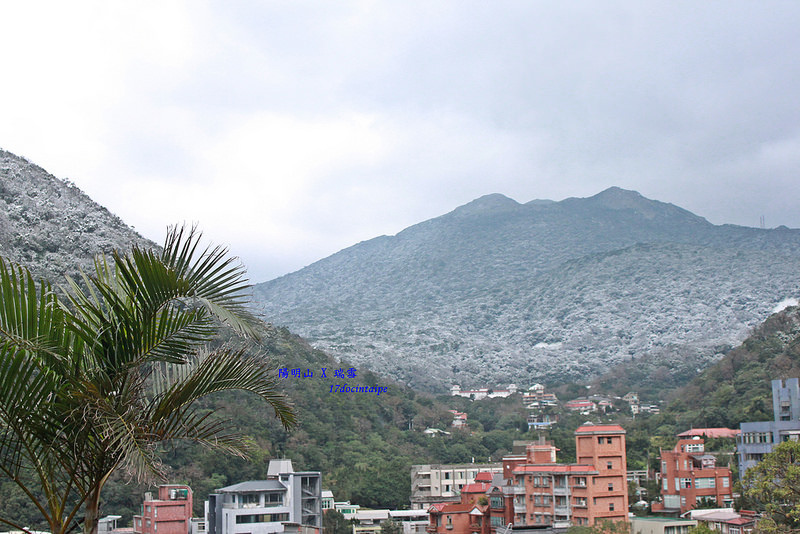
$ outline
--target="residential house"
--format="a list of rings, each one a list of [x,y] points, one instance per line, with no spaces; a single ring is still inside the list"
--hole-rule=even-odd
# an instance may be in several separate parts
[[[294,472],[290,460],[270,460],[266,480],[244,482],[216,490],[206,502],[206,525],[208,534],[267,534],[283,532],[317,532],[322,528],[321,485],[321,472]]]
[[[460,502],[460,492],[465,485],[473,483],[479,472],[502,473],[502,463],[468,463],[466,464],[431,464],[413,465],[411,469],[411,509],[427,509],[432,503],[445,502]]]
[[[462,428],[467,427],[467,414],[456,410],[447,410],[453,414],[453,420],[451,426],[455,428]]]
[[[711,501],[720,506],[729,506],[733,501],[730,468],[717,466],[715,456],[705,453],[703,438],[695,437],[691,439],[680,439],[672,451],[660,450],[663,503],[653,503],[653,511],[679,511],[683,513],[693,509],[702,501]]]
[[[451,388],[451,396],[459,396],[476,400],[481,400],[487,398],[505,398],[517,392],[517,386],[514,384],[509,384],[508,389],[498,389],[482,388],[471,390],[462,390],[459,385],[453,385]]]
[[[189,486],[181,485],[160,485],[155,496],[150,492],[146,493],[142,508],[142,513],[133,517],[133,530],[135,534],[188,534],[190,529],[192,514],[192,491]]]

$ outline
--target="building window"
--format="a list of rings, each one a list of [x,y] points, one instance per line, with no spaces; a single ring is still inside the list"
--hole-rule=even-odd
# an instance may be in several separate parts
[[[447,481],[448,480],[452,477],[450,477],[450,472],[446,472],[444,477]]]
[[[702,477],[695,479],[695,487],[698,489],[708,489],[715,488],[715,478],[711,477]]]
[[[723,477],[722,480],[722,487],[724,488],[728,488],[729,486],[729,478],[727,477]]]
[[[289,513],[279,513],[277,514],[244,514],[236,516],[236,523],[239,524],[262,523],[289,521]]]
[[[608,483],[608,491],[612,491],[614,490],[613,485],[613,483]]]
[[[668,480],[669,479],[665,478],[662,480],[663,484],[663,491],[668,491]]]
[[[680,488],[686,489],[690,489],[692,486],[692,479],[690,478],[681,478],[680,481]]]
[[[612,461],[608,461],[607,464],[607,469],[609,469],[609,470],[613,468],[613,463]]]
[[[257,507],[260,503],[259,494],[255,493],[249,493],[241,495],[241,507]]]
[[[615,507],[614,509],[614,503],[612,502],[610,503],[609,504],[609,511],[614,511]]]

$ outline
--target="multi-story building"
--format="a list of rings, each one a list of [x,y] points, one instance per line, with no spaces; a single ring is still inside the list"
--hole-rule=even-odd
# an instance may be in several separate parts
[[[145,494],[145,498],[142,507],[142,513],[133,517],[133,529],[135,534],[188,534],[190,529],[193,502],[191,487],[183,485],[160,485],[156,496],[149,492]]]
[[[459,502],[460,493],[465,485],[475,483],[475,477],[481,472],[502,473],[502,463],[488,463],[482,464],[471,463],[467,464],[435,464],[413,465],[411,469],[411,509],[427,509],[430,504],[445,502]]]
[[[513,502],[513,526],[558,526],[581,525],[591,526],[602,520],[626,520],[628,507],[626,469],[625,431],[619,425],[585,425],[575,430],[577,464],[556,464],[556,448],[551,444],[544,442],[529,445],[526,457],[504,457],[504,473],[511,475],[515,491]]]
[[[560,464],[556,462],[557,449],[550,443],[541,441],[527,445],[525,454],[503,458],[503,474],[479,474],[476,483],[463,487],[459,503],[435,503],[429,507],[430,523],[427,531],[431,534],[497,534],[498,529],[523,528],[567,527],[573,525],[593,526],[600,521],[626,521],[628,512],[626,464],[625,430],[617,425],[586,425],[578,428],[575,433],[577,464]]]
[[[797,377],[784,380],[772,380],[773,411],[774,419],[770,421],[741,423],[739,436],[737,440],[738,464],[741,477],[749,467],[754,466],[766,454],[771,453],[775,446],[783,441],[800,439],[800,382]]]
[[[216,490],[206,502],[206,526],[208,534],[266,534],[290,531],[296,532],[300,526],[317,532],[322,526],[321,487],[321,472],[294,472],[290,460],[271,460],[269,466],[266,480],[244,482]]]
[[[653,511],[679,511],[683,513],[694,508],[702,501],[709,501],[721,506],[730,506],[733,501],[730,468],[716,466],[716,457],[705,452],[703,439],[696,436],[691,439],[680,439],[672,451],[660,451],[663,503],[654,503]]]

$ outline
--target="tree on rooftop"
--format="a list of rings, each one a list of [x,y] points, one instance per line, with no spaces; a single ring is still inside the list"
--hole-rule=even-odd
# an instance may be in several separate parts
[[[36,285],[26,269],[0,259],[0,473],[16,484],[42,516],[53,534],[65,534],[81,523],[86,534],[96,533],[102,488],[112,473],[121,468],[141,480],[159,478],[158,444],[180,439],[191,440],[241,456],[247,455],[248,441],[211,415],[192,411],[196,400],[223,390],[248,390],[266,400],[285,427],[293,426],[296,416],[276,387],[276,372],[268,359],[231,346],[211,347],[223,323],[245,337],[255,335],[258,322],[246,309],[244,291],[247,287],[243,268],[221,247],[199,248],[199,236],[194,230],[170,229],[162,251],[133,248],[129,253],[97,258],[94,272],[79,284],[70,280],[63,300],[46,281]],[[0,511],[0,522],[17,529],[25,527]]]

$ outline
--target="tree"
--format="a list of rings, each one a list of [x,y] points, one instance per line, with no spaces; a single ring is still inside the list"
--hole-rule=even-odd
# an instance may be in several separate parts
[[[324,511],[323,518],[323,530],[328,534],[350,534],[352,530],[352,524],[346,519],[342,513],[334,509],[329,509]]]
[[[391,518],[389,518],[381,523],[381,534],[402,534],[403,528],[401,524]]]
[[[61,296],[44,280],[37,286],[26,269],[0,259],[0,472],[17,485],[46,521],[52,534],[66,534],[82,522],[86,534],[97,532],[101,491],[112,473],[121,468],[141,480],[159,478],[158,445],[175,440],[190,440],[240,456],[247,455],[248,442],[211,414],[192,410],[197,400],[222,390],[241,390],[254,393],[267,401],[285,428],[295,424],[295,416],[288,402],[278,391],[275,370],[264,355],[249,355],[245,347],[211,346],[224,324],[243,336],[255,336],[258,322],[246,309],[244,269],[221,247],[199,248],[200,235],[193,230],[173,228],[160,251],[134,247],[126,256],[115,251],[110,258],[98,257],[92,276],[85,275],[81,283],[70,280]],[[19,529],[23,526],[0,512],[0,522]]]
[[[776,446],[771,453],[766,454],[761,461],[747,470],[742,481],[742,485],[746,498],[752,499],[759,503],[768,514],[778,529],[782,527],[790,529],[800,529],[800,441],[786,441]]]

